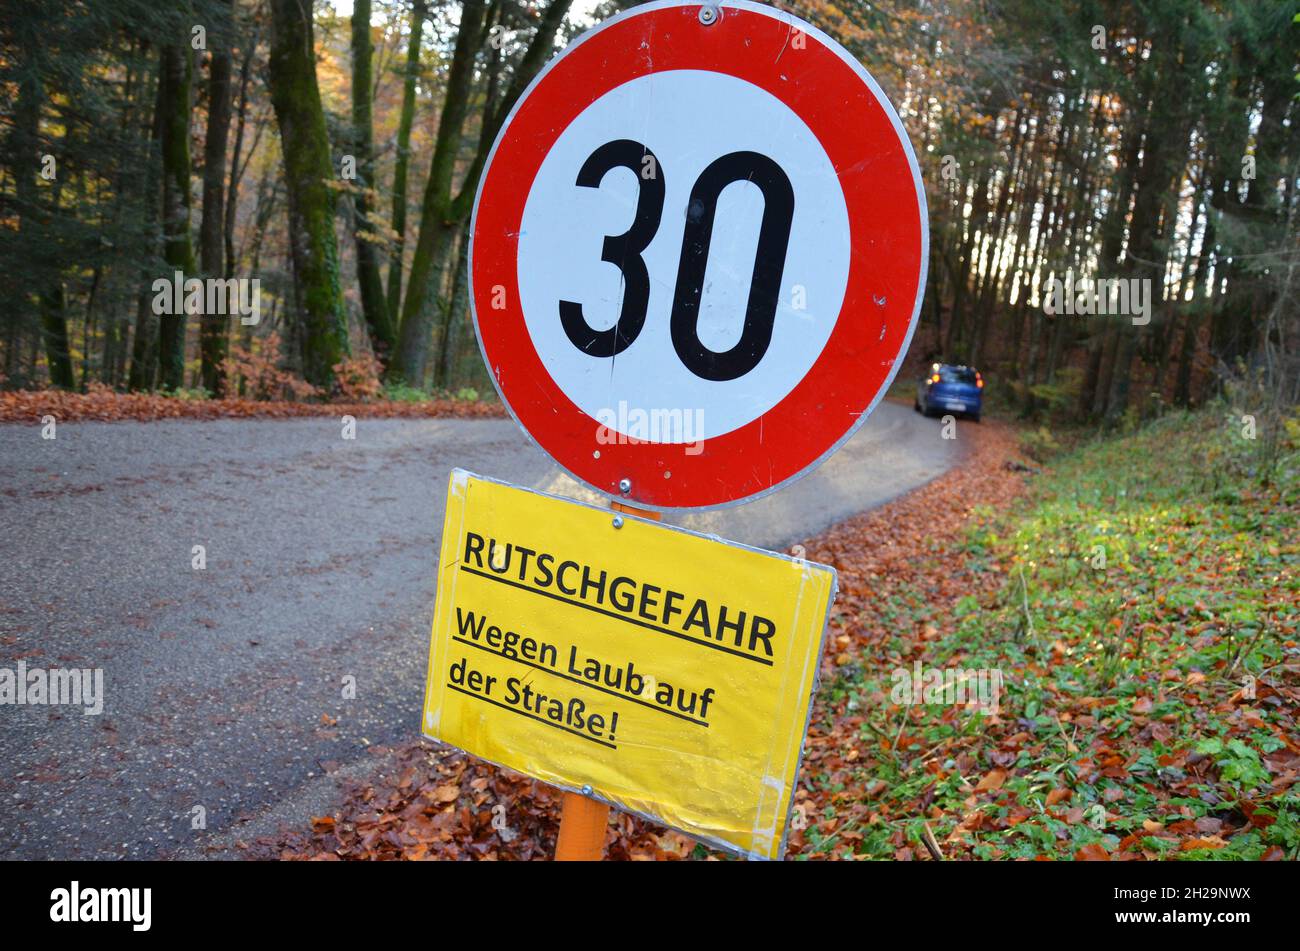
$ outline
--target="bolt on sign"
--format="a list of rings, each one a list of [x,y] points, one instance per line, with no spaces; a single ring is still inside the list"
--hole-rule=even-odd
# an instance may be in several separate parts
[[[469,271],[477,336],[497,390],[525,431],[571,475],[598,491],[649,509],[710,508],[759,497],[812,470],[854,433],[886,392],[909,344],[922,301],[928,255],[927,204],[916,160],[899,118],[878,85],[853,56],[816,28],[782,11],[741,0],[705,5],[672,1],[640,5],[584,33],[538,75],[508,116],[489,155],[475,203]]]
[[[710,844],[757,858],[781,858],[836,575],[831,568],[484,479],[457,468],[450,479],[424,709],[423,734],[490,761],[679,829]]]

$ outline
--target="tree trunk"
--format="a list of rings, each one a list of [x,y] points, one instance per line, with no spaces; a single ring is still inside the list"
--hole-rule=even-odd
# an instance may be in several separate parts
[[[467,308],[468,249],[470,236],[468,226],[461,229],[457,245],[457,263],[453,274],[440,341],[440,349],[437,376],[439,384],[448,389],[452,387],[456,348],[456,334]]]
[[[48,220],[48,213],[41,213],[37,182],[40,141],[40,118],[44,96],[41,78],[42,57],[35,37],[26,36],[33,45],[26,51],[30,58],[19,84],[15,132],[8,144],[15,149],[13,164],[18,202],[18,226],[26,244],[34,248],[51,245],[50,239],[39,234],[44,230],[42,219]],[[40,319],[40,335],[44,344],[51,385],[65,389],[74,389],[75,381],[70,357],[62,280],[40,290],[37,303]],[[25,316],[34,301],[29,286],[20,287],[18,311]],[[58,208],[57,189],[51,206]],[[46,270],[43,266],[37,273],[44,275]]]
[[[396,371],[410,386],[423,386],[430,339],[432,315],[427,303],[429,285],[441,272],[454,229],[451,220],[452,177],[462,129],[466,116],[475,56],[480,44],[485,6],[484,0],[464,0],[460,22],[423,203],[420,227],[401,319]]]
[[[124,87],[124,106],[120,131],[134,143],[127,154],[126,161],[118,168],[114,181],[114,189],[123,199],[113,211],[113,225],[118,226],[126,215],[140,212],[139,200],[149,198],[139,192],[137,175],[140,168],[147,168],[148,154],[148,126],[137,130],[140,108],[147,100],[141,93],[146,86],[148,69],[142,56],[143,44],[139,39],[133,39],[130,46],[131,56],[127,63]],[[117,269],[124,264],[125,255],[119,250],[114,253],[107,275],[107,307],[105,313],[100,364],[100,381],[115,388],[122,382],[122,370],[128,333],[128,322],[121,318],[130,298]],[[144,149],[140,149],[135,137],[138,131],[144,131]]]
[[[224,243],[225,277],[233,277],[238,258],[235,252],[234,237],[237,214],[239,189],[245,167],[242,161],[248,103],[248,91],[252,62],[257,46],[258,36],[255,30],[253,35],[245,39],[243,55],[240,71],[240,87],[235,136],[230,160],[231,164],[228,189],[225,201]],[[257,140],[262,129],[260,123],[250,153],[255,150]]]
[[[225,178],[228,135],[231,118],[231,24],[226,19],[221,30],[214,30],[212,36],[214,43],[209,66],[208,118],[204,147],[203,207],[200,231],[200,266],[205,277],[215,279],[224,277]],[[224,315],[206,314],[200,323],[201,378],[203,387],[217,397],[225,394],[225,376],[223,365],[227,352],[229,318]],[[226,314],[232,313],[233,307],[227,301]]]
[[[157,320],[151,309],[150,276],[146,268],[141,268],[140,279],[128,382],[128,388],[133,391],[150,390],[154,387],[157,375]],[[161,62],[155,84],[155,94],[144,188],[146,198],[142,206],[148,224],[152,225],[158,212],[157,191],[159,167],[158,145],[161,141],[163,90]]]
[[[354,214],[353,227],[356,250],[356,268],[364,316],[370,333],[372,347],[381,362],[386,365],[396,344],[396,338],[387,310],[376,245],[365,233],[372,230],[368,215],[371,204],[370,196],[374,185],[371,85],[372,42],[370,32],[371,0],[355,0],[352,18],[352,109],[353,143],[358,188],[354,193]]]
[[[304,375],[311,384],[329,388],[333,381],[333,368],[349,351],[346,319],[340,287],[338,251],[334,227],[335,195],[325,184],[333,175],[329,143],[317,83],[311,5],[298,0],[271,0],[272,32],[269,67],[272,100],[280,130],[289,210],[289,236],[295,277],[301,287],[300,312]]]
[[[1104,271],[1115,267],[1122,249],[1125,229],[1133,194],[1134,180],[1133,169],[1137,166],[1142,144],[1142,128],[1135,118],[1130,118],[1124,146],[1124,157],[1116,171],[1118,182],[1116,199],[1109,209],[1102,227],[1102,246],[1099,265]],[[1115,347],[1113,324],[1104,318],[1091,317],[1085,322],[1089,332],[1088,355],[1088,370],[1079,403],[1085,415],[1097,417],[1105,413],[1108,405]]]
[[[401,317],[398,351],[394,366],[397,375],[412,385],[421,386],[427,365],[433,315],[426,304],[430,285],[444,270],[453,232],[469,216],[481,172],[494,139],[510,109],[550,56],[557,33],[572,0],[550,0],[532,42],[515,71],[509,92],[496,103],[497,108],[484,117],[476,153],[465,175],[460,191],[452,198],[452,179],[473,78],[474,59],[486,32],[484,0],[465,0],[432,161],[422,206],[420,229]]]
[[[196,271],[190,232],[191,201],[190,186],[190,93],[192,73],[192,58],[189,46],[169,45],[162,50],[161,92],[163,185],[162,216],[164,240],[164,257],[172,271],[179,271],[188,277]],[[159,351],[159,370],[162,387],[172,391],[183,387],[184,379],[186,318],[184,312],[160,316]]]
[[[1205,206],[1205,224],[1192,283],[1191,301],[1182,339],[1173,398],[1176,405],[1186,407],[1191,406],[1191,372],[1202,318],[1206,310],[1212,306],[1212,299],[1207,299],[1204,294],[1208,269],[1213,258],[1216,239],[1218,211],[1207,202]]]
[[[42,329],[51,384],[62,389],[75,389],[75,380],[70,351],[66,312],[66,300],[62,281],[41,294],[40,308]]]
[[[400,313],[403,263],[407,206],[407,182],[410,152],[409,147],[414,116],[422,29],[427,13],[427,3],[423,0],[415,0],[412,11],[409,43],[406,62],[402,105],[396,143],[396,161],[392,193],[393,197],[392,230],[396,233],[395,243],[390,255],[387,277],[387,306],[391,324],[396,322]]]

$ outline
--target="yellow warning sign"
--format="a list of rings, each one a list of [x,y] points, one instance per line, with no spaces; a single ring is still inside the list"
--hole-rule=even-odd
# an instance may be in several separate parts
[[[510,486],[454,470],[449,487],[423,717],[423,735],[555,785],[589,794],[707,841],[761,859],[781,856],[836,575],[831,568]]]

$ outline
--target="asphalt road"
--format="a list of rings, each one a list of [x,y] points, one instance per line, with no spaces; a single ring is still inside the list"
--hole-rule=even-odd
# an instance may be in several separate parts
[[[364,760],[366,748],[417,733],[434,593],[437,547],[448,472],[454,466],[558,494],[591,499],[505,420],[360,420],[355,441],[343,441],[337,419],[59,424],[56,440],[42,440],[39,425],[0,424],[0,666],[103,668],[105,696],[100,716],[69,706],[0,706],[0,858],[144,858],[201,852],[204,842],[275,811],[302,821],[294,797],[333,770]],[[939,423],[885,402],[853,439],[813,475],[756,503],[678,520],[683,525],[763,547],[781,548],[929,481],[957,460],[962,442],[941,439]],[[192,568],[194,545],[205,546],[206,569]],[[356,699],[342,699],[346,677],[355,677]],[[207,829],[193,829],[200,806]]]

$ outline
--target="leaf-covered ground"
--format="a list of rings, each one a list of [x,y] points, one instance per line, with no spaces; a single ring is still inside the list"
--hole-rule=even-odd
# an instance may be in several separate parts
[[[106,387],[95,387],[89,394],[57,390],[20,390],[0,392],[0,422],[27,422],[38,425],[46,415],[54,416],[56,421],[152,421],[166,419],[279,418],[353,415],[357,418],[385,418],[504,417],[506,412],[502,404],[477,400],[435,399],[420,401],[376,400],[364,402],[300,402],[244,399],[189,399],[152,393],[118,393]]]
[[[1082,448],[1037,474],[1025,475],[1009,427],[964,425],[958,437],[974,445],[964,465],[895,503],[845,522],[806,544],[809,557],[836,565],[841,581],[796,802],[790,858],[1021,859],[1295,858],[1300,848],[1300,728],[1300,650],[1296,632],[1300,507],[1293,445],[1276,484],[1262,488],[1249,473],[1249,449],[1218,416],[1169,417],[1136,434]],[[542,784],[415,740],[395,752],[397,767],[346,788],[342,809],[305,829],[240,847],[249,856],[312,859],[421,858],[546,859],[553,851],[560,796]],[[997,672],[1002,681],[996,711],[960,703],[897,703],[895,670],[916,671],[934,668]],[[607,857],[644,860],[713,857],[686,838],[630,817],[614,815]]]
[[[1263,489],[1249,476],[1250,445],[1220,416],[1168,417],[1136,435],[1082,448],[1036,478],[1030,496],[1002,512],[979,511],[959,529],[919,512],[905,564],[881,566],[869,543],[858,545],[839,528],[824,547],[853,581],[837,622],[843,651],[822,688],[801,795],[808,822],[793,851],[816,857],[1025,859],[1295,858],[1300,846],[1300,728],[1300,648],[1297,644],[1297,461],[1293,447],[1277,485]],[[1004,682],[996,716],[956,705],[893,703],[891,670],[923,666],[1000,671]]]

